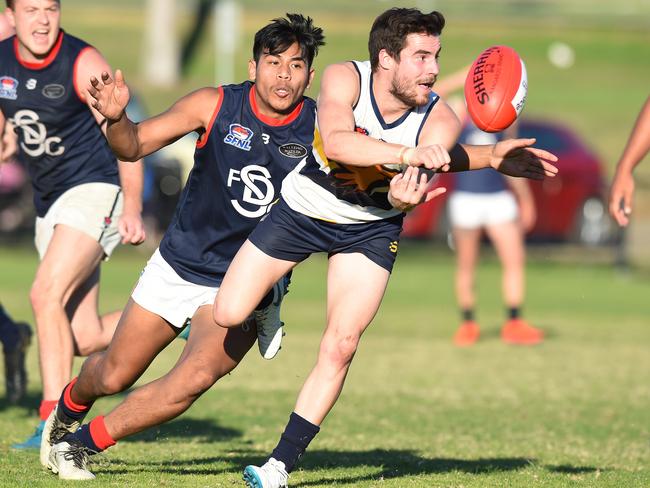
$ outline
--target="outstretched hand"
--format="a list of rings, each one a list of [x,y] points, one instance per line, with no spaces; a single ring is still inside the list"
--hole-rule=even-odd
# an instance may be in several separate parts
[[[440,195],[446,192],[446,188],[439,187],[427,192],[428,186],[427,175],[423,172],[420,174],[419,168],[410,166],[402,173],[398,174],[391,179],[388,199],[393,207],[403,212],[408,212],[421,203],[427,202]]]
[[[103,117],[110,121],[116,121],[121,118],[130,99],[129,89],[124,80],[122,71],[118,69],[115,73],[115,79],[112,78],[110,73],[104,71],[101,75],[101,81],[94,76],[90,78],[91,87],[87,91],[91,98],[91,106],[97,110]]]
[[[617,171],[610,191],[609,204],[609,213],[617,222],[619,226],[624,227],[629,224],[629,218],[632,212],[633,204],[633,197],[635,188],[635,184],[631,172]]]
[[[491,167],[506,175],[517,177],[523,177],[536,180],[541,180],[545,177],[554,177],[558,172],[558,168],[550,163],[557,162],[558,158],[554,154],[539,148],[532,147],[536,140],[533,138],[528,139],[509,139],[501,141],[494,145],[492,153]]]

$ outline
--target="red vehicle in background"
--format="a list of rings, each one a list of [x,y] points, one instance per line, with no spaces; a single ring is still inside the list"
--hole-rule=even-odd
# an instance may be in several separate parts
[[[536,146],[550,151],[558,156],[559,174],[554,178],[548,178],[542,181],[529,181],[537,209],[537,220],[535,226],[527,236],[527,240],[541,242],[571,242],[589,245],[613,244],[618,238],[607,211],[606,192],[603,165],[597,156],[566,126],[553,122],[520,119],[519,138],[533,137],[537,139]],[[445,174],[437,177],[435,185],[448,187],[446,194],[418,207],[408,214],[404,222],[403,237],[416,238],[438,237],[446,239],[448,228],[446,212],[447,197],[454,188],[454,174]]]

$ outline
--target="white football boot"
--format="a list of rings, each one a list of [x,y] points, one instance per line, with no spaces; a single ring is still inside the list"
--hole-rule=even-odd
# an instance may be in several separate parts
[[[63,412],[58,413],[58,404],[50,414],[45,422],[41,439],[40,450],[40,461],[43,467],[48,467],[49,454],[52,446],[68,433],[74,433],[81,425],[81,421],[77,421],[67,418]]]
[[[87,469],[91,452],[88,448],[72,438],[69,442],[65,440],[59,442],[53,445],[50,451],[49,457],[48,468],[61,479],[68,480],[86,480],[95,479],[95,475]]]
[[[259,351],[263,358],[268,360],[274,358],[281,348],[281,344],[284,333],[283,328],[284,324],[280,319],[280,309],[282,301],[288,290],[289,278],[283,277],[272,288],[273,294],[273,298],[270,304],[266,307],[262,309],[256,310],[252,314],[255,320],[257,326],[258,342]]]
[[[243,478],[246,483],[248,488],[287,488],[288,476],[284,463],[273,458],[271,458],[261,467],[250,465],[246,467],[243,474]]]

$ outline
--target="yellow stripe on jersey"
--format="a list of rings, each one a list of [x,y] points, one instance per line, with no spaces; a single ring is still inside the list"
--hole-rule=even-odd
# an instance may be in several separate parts
[[[328,159],[325,154],[322,140],[318,128],[315,127],[313,147],[313,155],[318,161],[321,167],[329,176],[329,178],[334,187],[352,189],[356,191],[367,193],[371,195],[375,193],[388,193],[390,181],[400,171],[380,165],[368,166],[361,167],[361,166],[348,165]]]

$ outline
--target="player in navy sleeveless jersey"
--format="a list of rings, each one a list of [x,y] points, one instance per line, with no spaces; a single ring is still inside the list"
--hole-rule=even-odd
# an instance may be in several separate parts
[[[437,170],[463,170],[492,166],[506,173],[540,179],[558,170],[545,160],[557,160],[551,153],[530,147],[534,140],[512,140],[489,146],[455,146],[461,124],[448,106],[431,90],[438,73],[438,55],[444,18],[437,11],[425,15],[415,9],[390,9],[375,20],[369,39],[370,62],[349,62],[332,65],[325,70],[318,99],[317,130],[312,154],[284,180],[281,200],[266,219],[259,224],[234,259],[225,276],[213,310],[217,324],[233,328],[245,318],[276,280],[314,252],[328,253],[328,285],[327,322],[316,364],[305,382],[281,439],[264,466],[247,466],[243,474],[250,487],[275,488],[286,487],[288,475],[320,428],[320,424],[338,399],[360,338],[379,308],[398,249],[403,210],[438,194],[436,190],[426,193],[426,174],[418,178],[416,165]],[[411,167],[399,174],[402,165]]]
[[[202,88],[180,99],[167,112],[135,125],[123,113],[130,96],[121,72],[105,73],[92,81],[94,105],[108,120],[108,140],[118,155],[128,160],[140,158],[195,130],[200,136],[196,146],[193,169],[182,194],[174,218],[161,243],[144,270],[125,309],[108,351],[94,355],[85,362],[79,376],[65,388],[56,410],[47,421],[42,447],[41,460],[65,479],[85,479],[95,477],[86,469],[87,454],[105,449],[125,437],[178,416],[221,377],[233,370],[256,341],[256,329],[270,321],[277,325],[284,283],[277,284],[268,304],[263,303],[244,326],[230,331],[216,326],[212,319],[213,301],[231,259],[256,224],[277,200],[282,179],[310,152],[314,132],[315,102],[303,95],[313,77],[312,62],[323,39],[322,30],[300,14],[290,14],[269,24],[256,34],[249,74],[252,81],[215,88]],[[59,437],[67,431],[75,431],[96,398],[124,391],[138,379],[155,357],[191,319],[191,332],[179,361],[167,375],[136,390],[104,417],[97,417],[74,434]]]
[[[100,262],[108,257],[119,242],[138,244],[145,238],[141,216],[142,164],[118,163],[101,130],[102,117],[88,105],[85,90],[91,73],[109,69],[108,64],[97,50],[60,29],[60,3],[56,0],[7,0],[6,14],[17,35],[0,42],[0,132],[10,122],[17,132],[21,157],[31,176],[37,215],[35,243],[41,259],[30,294],[39,340],[39,355],[43,388],[43,401],[39,410],[43,420],[54,406],[61,390],[70,381],[73,355],[86,356],[107,346],[121,312],[99,317],[97,307]],[[38,447],[40,441],[38,428],[36,435],[17,447]]]

